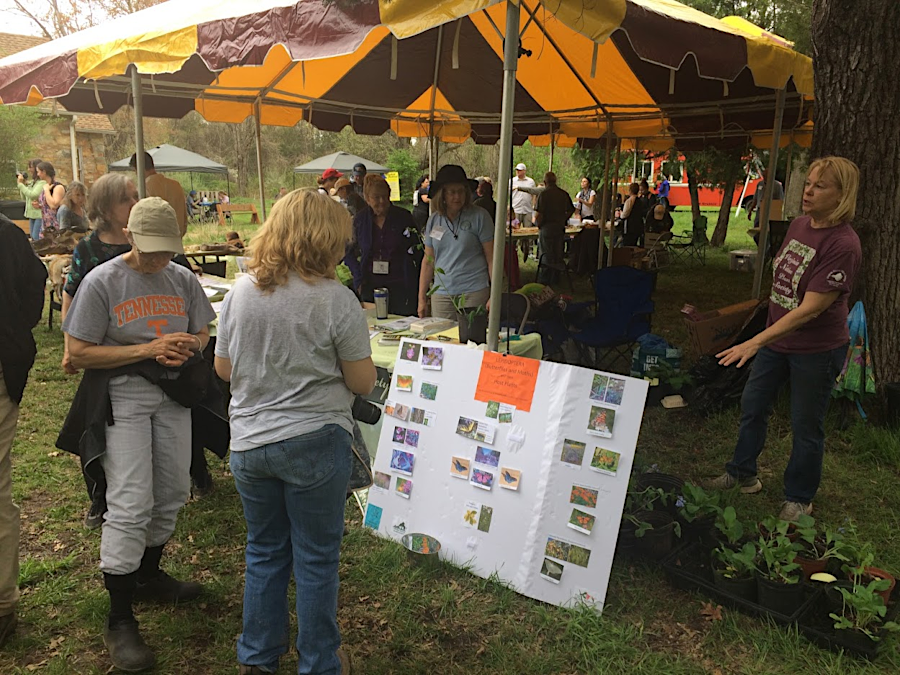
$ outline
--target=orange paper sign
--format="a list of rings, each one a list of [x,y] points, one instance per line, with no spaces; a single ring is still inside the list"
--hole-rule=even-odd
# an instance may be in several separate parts
[[[519,410],[530,411],[540,364],[539,360],[513,356],[507,356],[494,352],[485,352],[483,358],[475,395],[476,400],[485,402],[494,401],[515,406]]]

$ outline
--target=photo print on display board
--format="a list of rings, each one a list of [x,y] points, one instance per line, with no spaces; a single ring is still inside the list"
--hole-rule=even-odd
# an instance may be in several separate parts
[[[410,407],[405,405],[399,404],[395,404],[394,409],[394,417],[403,421],[407,421],[409,417],[410,413]]]
[[[425,410],[418,408],[412,408],[409,421],[416,424],[424,424],[425,414]]]
[[[406,430],[405,444],[410,447],[417,448],[418,446],[420,433],[416,430],[410,429]]]
[[[392,457],[390,467],[399,473],[407,475],[412,475],[415,461],[415,457],[413,453],[396,449],[392,449]]]
[[[465,503],[463,518],[463,525],[470,528],[474,528],[477,527],[481,505],[479,503],[470,500]]]
[[[560,456],[560,461],[571,465],[581,466],[586,448],[586,444],[581,442],[576,441],[569,439],[565,439],[562,448]]]
[[[500,403],[496,401],[490,401],[486,403],[486,408],[485,417],[493,419],[497,419],[499,414]]]
[[[594,516],[578,509],[574,508],[571,514],[567,525],[573,529],[584,534],[590,535],[596,519]]]
[[[460,417],[457,424],[456,433],[467,438],[474,439],[478,426],[478,421],[464,417]]]
[[[500,469],[500,475],[499,486],[502,488],[515,491],[518,490],[521,482],[521,471],[505,467]]]
[[[612,476],[617,474],[621,454],[614,451],[596,447],[590,465],[592,469],[601,473]]]
[[[412,480],[398,477],[395,489],[396,494],[404,498],[409,499],[410,497],[413,484]]]
[[[609,381],[609,376],[597,374],[593,376],[593,377],[590,395],[590,399],[601,402],[605,402],[605,396]]]
[[[618,406],[622,404],[624,393],[626,383],[624,379],[618,378],[610,377],[604,400],[606,403]]]
[[[381,520],[383,512],[383,508],[370,503],[367,506],[364,524],[364,526],[368,527],[374,530],[378,530]]]
[[[567,560],[571,544],[552,536],[549,536],[545,549],[545,555],[563,561]]]
[[[393,442],[400,445],[404,444],[406,432],[406,428],[395,426],[392,438]]]
[[[470,459],[454,456],[451,461],[451,476],[463,479],[468,480],[470,468]]]
[[[616,413],[615,410],[598,406],[592,406],[590,412],[587,433],[598,436],[608,438],[612,437]]]
[[[540,572],[541,577],[556,584],[560,584],[564,569],[564,565],[548,558],[544,558]]]
[[[433,347],[425,346],[422,350],[422,354],[421,367],[426,370],[441,370],[444,356],[444,350],[440,347]]]
[[[405,392],[411,392],[413,388],[413,376],[409,375],[397,375],[397,390]]]
[[[491,444],[494,442],[495,431],[496,431],[495,427],[489,424],[482,422],[477,422],[476,432],[474,438],[475,440]]]
[[[570,496],[570,503],[590,508],[596,508],[598,499],[598,490],[587,486],[573,485]]]
[[[400,358],[403,360],[413,362],[418,362],[420,353],[421,345],[409,342],[404,342],[400,351]]]
[[[500,424],[511,424],[513,419],[513,414],[515,411],[515,406],[501,403],[499,407],[498,420]]]
[[[373,474],[373,484],[376,489],[387,491],[390,489],[391,475],[383,472],[375,471]]]
[[[477,468],[473,468],[471,473],[470,484],[481,489],[491,491],[495,477],[493,472]]]
[[[422,382],[420,388],[420,397],[427,400],[435,400],[437,395],[438,389],[438,385],[433,383],[426,382]]]
[[[476,463],[488,465],[495,468],[499,466],[500,457],[500,453],[499,451],[481,446],[477,446],[475,457],[475,461]]]
[[[492,520],[493,511],[493,507],[482,505],[480,512],[477,529],[482,532],[487,533],[489,532]]]

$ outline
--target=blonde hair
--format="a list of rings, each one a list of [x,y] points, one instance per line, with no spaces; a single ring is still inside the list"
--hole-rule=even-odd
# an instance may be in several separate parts
[[[814,170],[818,170],[820,175],[826,175],[837,183],[838,188],[841,192],[841,198],[838,205],[828,218],[829,222],[838,223],[852,220],[855,216],[860,179],[858,166],[852,161],[842,157],[832,156],[826,156],[813,161],[809,168],[808,177]]]
[[[364,179],[363,188],[364,198],[368,200],[370,194],[379,191],[384,191],[390,194],[390,187],[386,180],[382,176],[374,174],[367,174]]]
[[[286,283],[292,273],[307,281],[323,278],[334,278],[335,267],[343,256],[352,231],[350,213],[339,203],[313,189],[297,189],[275,202],[268,218],[253,239],[251,246],[251,259],[247,268],[255,275],[257,285],[265,292],[270,292],[277,286]]]
[[[447,212],[443,193],[445,188],[449,185],[460,184],[464,186],[465,190],[465,201],[463,206],[463,210],[470,207],[473,203],[473,199],[471,187],[468,183],[449,183],[444,185],[441,185],[435,196],[431,200],[435,212],[445,216]]]

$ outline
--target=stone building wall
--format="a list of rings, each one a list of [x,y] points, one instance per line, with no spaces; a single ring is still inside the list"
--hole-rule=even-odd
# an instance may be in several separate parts
[[[57,173],[57,181],[67,185],[72,179],[72,168],[70,134],[70,117],[60,117],[55,119],[51,117],[46,122],[40,136],[33,141],[33,156],[52,163]],[[92,132],[79,131],[76,123],[76,145],[81,151],[81,162],[82,178],[88,187],[107,171],[105,149],[107,134]]]

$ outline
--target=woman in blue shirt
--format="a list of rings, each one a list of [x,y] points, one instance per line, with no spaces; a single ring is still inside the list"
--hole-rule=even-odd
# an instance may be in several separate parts
[[[468,308],[485,305],[490,297],[490,264],[493,254],[493,225],[490,215],[483,209],[473,205],[471,183],[461,166],[447,165],[440,169],[429,190],[434,211],[427,222],[424,241],[425,253],[420,273],[418,313],[421,318],[428,314],[428,294],[435,276],[435,270],[439,269],[436,289],[431,296],[431,316],[456,320],[457,316],[456,303]]]

